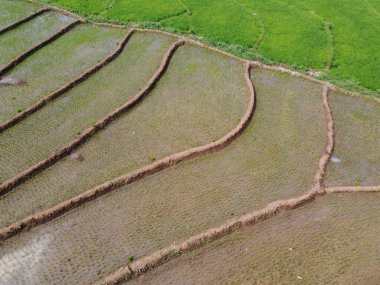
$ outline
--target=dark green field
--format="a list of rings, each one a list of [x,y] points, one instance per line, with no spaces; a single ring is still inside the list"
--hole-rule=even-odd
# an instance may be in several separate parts
[[[42,2],[63,7],[96,21],[126,24],[136,23],[140,26],[167,30],[196,37],[201,40],[227,50],[235,54],[252,59],[259,59],[269,63],[282,63],[302,71],[314,70],[319,72],[319,77],[351,89],[364,89],[378,97],[380,96],[380,35],[380,0],[280,0],[255,1],[251,0],[158,0],[154,1],[148,0],[41,0]]]

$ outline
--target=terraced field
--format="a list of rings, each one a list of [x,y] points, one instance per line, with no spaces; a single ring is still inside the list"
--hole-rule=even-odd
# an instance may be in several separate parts
[[[331,84],[278,67],[240,59],[193,41],[170,34],[150,30],[128,29],[87,23],[72,14],[28,2],[0,0],[6,11],[0,14],[0,106],[0,284],[178,284],[293,283],[303,281],[309,284],[321,283],[369,284],[378,282],[379,250],[377,201],[380,188],[380,106],[378,100],[343,90]],[[183,8],[168,5],[174,15]]]

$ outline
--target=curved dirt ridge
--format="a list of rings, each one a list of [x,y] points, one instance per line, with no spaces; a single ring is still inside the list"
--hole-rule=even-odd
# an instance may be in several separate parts
[[[110,63],[114,60],[121,54],[129,40],[135,31],[134,29],[130,29],[124,38],[119,42],[117,47],[110,55],[105,58],[100,62],[90,68],[86,71],[81,74],[76,78],[66,84],[57,90],[46,96],[35,103],[9,120],[2,124],[0,124],[0,134],[6,130],[12,127],[40,109],[50,102],[58,98],[73,88],[87,79],[95,73]]]
[[[96,122],[95,124],[84,131],[74,140],[65,147],[48,158],[40,162],[0,184],[0,196],[1,196],[7,193],[16,186],[19,185],[28,179],[55,163],[59,160],[68,155],[95,134],[117,118],[123,113],[131,109],[143,99],[155,86],[165,72],[176,50],[185,44],[185,40],[179,40],[172,45],[167,52],[164,57],[159,68],[139,93],[129,100],[124,104]]]
[[[0,35],[1,35],[11,30],[16,28],[21,25],[43,14],[49,12],[53,10],[50,8],[44,8],[30,15],[25,17],[14,23],[0,30]]]
[[[81,194],[69,200],[63,202],[55,206],[37,213],[29,216],[22,220],[14,223],[0,230],[0,241],[5,240],[17,234],[36,226],[50,221],[73,209],[78,207],[98,197],[123,186],[127,185],[168,168],[181,162],[192,158],[197,157],[218,151],[226,147],[241,135],[250,122],[252,118],[255,108],[255,93],[252,81],[250,77],[250,71],[252,66],[248,63],[245,64],[245,77],[248,87],[250,96],[247,110],[237,126],[227,134],[217,141],[170,155],[162,159],[122,176],[92,188]],[[187,41],[181,40],[173,44],[166,57],[166,65],[178,47],[184,45]],[[157,77],[150,81],[158,80]]]
[[[261,210],[241,216],[241,217],[227,222],[218,227],[212,228],[202,233],[198,234],[180,242],[157,251],[150,255],[142,258],[128,265],[124,266],[98,282],[94,283],[98,285],[106,284],[111,285],[119,284],[124,281],[128,281],[137,277],[145,273],[174,259],[182,254],[189,252],[227,235],[243,227],[255,224],[273,217],[282,211],[294,209],[312,201],[313,201],[318,194],[318,192],[305,194],[299,197],[286,200],[281,200],[271,203]]]
[[[327,121],[327,141],[324,153],[320,159],[317,172],[315,176],[315,179],[317,190],[324,191],[325,186],[324,183],[324,179],[328,163],[332,155],[334,149],[335,139],[334,141],[335,135],[334,122],[332,112],[329,103],[328,95],[329,93],[329,85],[323,85],[322,98],[322,102],[325,110]]]
[[[314,185],[301,196],[284,200],[278,200],[270,203],[262,209],[228,221],[218,227],[213,228],[172,245],[166,247],[155,252],[148,256],[139,259],[129,264],[122,267],[98,282],[94,283],[97,285],[105,284],[112,285],[120,284],[121,282],[133,279],[185,253],[196,249],[208,243],[221,238],[243,227],[255,224],[275,216],[283,211],[295,209],[313,201],[318,196],[325,194],[323,180],[325,175],[325,171],[334,147],[334,124],[328,99],[329,85],[322,85],[322,101],[325,111],[327,121],[326,134],[327,139],[324,151],[320,158],[314,179]],[[249,62],[245,64],[252,66]]]
[[[49,44],[65,34],[71,30],[78,25],[82,23],[82,21],[80,20],[75,20],[75,21],[66,26],[50,37],[44,41],[34,46],[17,57],[0,69],[0,77],[4,75],[31,55]]]

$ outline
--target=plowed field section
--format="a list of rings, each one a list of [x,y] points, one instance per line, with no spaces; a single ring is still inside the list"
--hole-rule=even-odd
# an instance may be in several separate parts
[[[336,126],[336,144],[333,157],[329,164],[328,168],[326,184],[329,186],[368,186],[380,184],[380,103],[364,97],[354,97],[339,93],[331,93],[330,100]]]
[[[74,21],[74,19],[66,16],[54,13],[46,13],[24,24],[19,27],[0,36],[0,69],[22,53],[50,37],[54,34]]]
[[[0,84],[0,123],[5,122],[43,97],[44,97],[73,79],[91,67],[110,54],[116,47],[117,43],[124,35],[125,31],[86,25],[81,25],[62,37],[58,39],[30,57],[24,62],[20,64],[4,76],[10,80],[21,81],[25,81],[26,85],[16,86],[5,86]]]
[[[0,0],[0,29],[7,27],[17,21],[32,14],[42,8],[41,7],[41,6],[28,3],[24,1],[14,0]]]
[[[68,157],[45,171],[30,181],[13,190],[8,196],[0,200],[0,226],[15,221],[40,209],[50,207],[79,194],[90,188],[172,154],[215,141],[222,137],[236,126],[246,111],[249,97],[247,84],[244,78],[244,68],[242,64],[198,47],[184,46],[177,50],[167,71],[156,87],[141,104],[101,132],[77,151],[85,160],[81,161]]]
[[[142,88],[158,68],[164,55],[174,39],[170,37],[154,34],[138,34],[132,37],[122,54],[113,62],[105,67],[81,84],[28,118],[0,135],[0,181],[4,181],[47,157],[70,142],[85,129],[127,101]]]
[[[290,80],[288,76],[260,70],[255,70],[253,74],[258,100],[254,117],[249,127],[236,142],[224,150],[206,157],[175,166],[169,170],[108,194],[74,211],[51,223],[32,229],[29,234],[18,236],[4,243],[4,254],[12,261],[21,251],[24,257],[18,258],[15,266],[21,270],[29,265],[29,261],[38,258],[39,248],[43,245],[44,259],[32,268],[36,273],[33,277],[12,273],[8,276],[9,280],[24,281],[30,284],[38,283],[43,276],[47,276],[48,283],[86,283],[114,270],[126,262],[126,256],[134,255],[136,259],[177,240],[182,239],[217,225],[238,214],[256,209],[276,199],[289,197],[302,193],[312,185],[315,169],[319,158],[324,148],[326,123],[321,98],[321,87],[299,79]],[[192,106],[190,100],[186,106]],[[270,160],[274,163],[266,164]]]
[[[286,212],[272,219],[241,231],[236,232],[227,237],[213,243],[191,253],[187,254],[128,284],[160,284],[164,285],[173,284],[295,284],[301,283],[308,284],[376,284],[380,278],[379,268],[380,264],[380,257],[379,252],[380,242],[378,236],[380,229],[380,208],[379,204],[380,194],[331,194],[311,204],[290,212]]]

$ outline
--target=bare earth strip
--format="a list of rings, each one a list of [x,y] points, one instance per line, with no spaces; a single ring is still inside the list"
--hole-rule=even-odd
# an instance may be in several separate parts
[[[241,63],[216,55],[198,47],[184,46],[176,52],[167,72],[142,104],[116,121],[86,144],[76,151],[85,159],[80,162],[72,158],[68,157],[14,190],[0,201],[0,225],[4,226],[44,208],[50,207],[84,192],[91,187],[110,189],[114,188],[114,184],[126,184],[163,169],[188,158],[220,149],[226,146],[242,132],[252,115],[254,100],[253,95],[247,96],[247,87]],[[95,186],[126,173],[127,175],[99,187]],[[150,167],[152,156],[158,161]],[[199,147],[212,142],[211,146]],[[241,118],[241,123],[235,128]],[[222,140],[217,140],[227,134]]]
[[[328,174],[326,178],[326,182],[327,186],[332,187],[345,185],[360,186],[380,185],[380,103],[365,97],[350,96],[339,92],[332,92],[330,99],[336,127],[336,146],[332,160],[329,164],[328,169]]]
[[[106,58],[105,61],[109,62],[113,54],[119,50],[122,39],[126,32],[121,30],[106,28],[83,24],[79,26],[64,36],[47,46],[39,52],[33,55],[10,71],[0,82],[0,107],[2,111],[0,115],[0,133],[24,119],[29,115],[42,107],[50,101],[60,96],[89,77],[91,72],[99,69],[99,62]],[[26,83],[22,85],[2,84],[5,79]]]
[[[326,193],[348,193],[367,192],[379,192],[380,190],[380,185],[376,185],[378,186],[346,186],[334,187],[330,187],[325,189]]]
[[[166,245],[221,223],[230,217],[232,210],[238,215],[243,211],[250,211],[260,207],[259,203],[265,204],[277,197],[285,197],[304,192],[313,184],[318,159],[324,148],[326,122],[322,103],[320,86],[311,84],[302,80],[297,80],[296,86],[282,83],[288,82],[288,76],[283,77],[269,72],[255,71],[254,75],[258,97],[258,103],[254,119],[244,134],[234,143],[223,151],[200,159],[196,159],[176,166],[158,175],[152,176],[104,196],[70,213],[55,221],[31,230],[29,234],[16,236],[4,243],[4,248],[10,249],[12,245],[31,244],[26,240],[32,237],[36,241],[49,232],[52,250],[63,249],[46,256],[44,270],[48,271],[59,267],[66,272],[65,276],[72,276],[71,264],[76,264],[86,272],[100,270],[99,274],[104,274],[124,263],[126,256],[130,254],[139,257],[146,255]],[[265,155],[279,158],[278,165],[292,170],[295,178],[284,191],[277,191],[277,184],[270,185],[265,181],[271,181],[274,177],[279,176],[277,182],[283,184],[280,167],[273,173],[261,163],[265,158],[258,156],[257,145],[268,146]],[[267,128],[267,120],[272,121],[273,133],[263,139],[278,142],[275,149],[259,139]],[[281,148],[293,149],[296,154],[304,148],[308,152],[299,161],[290,150],[289,157],[295,158],[293,162],[282,156]],[[233,171],[233,165],[221,163],[220,159],[237,162],[238,167]],[[267,198],[261,199],[261,190],[267,188]],[[287,116],[276,117],[281,109],[286,110]],[[278,203],[274,210],[279,205],[287,208],[289,204]],[[209,165],[209,160],[219,167]],[[218,175],[207,179],[214,172]],[[81,248],[81,255],[74,254]],[[178,181],[178,175],[185,179]],[[309,195],[301,199],[309,200]],[[293,144],[298,138],[302,140]],[[302,107],[309,106],[305,111]]]
[[[11,180],[0,186],[2,192],[7,191],[12,187],[20,182],[17,177],[21,178],[22,181],[69,153],[76,147],[80,145],[95,132],[124,112],[125,104],[133,104],[138,103],[132,99],[144,86],[153,73],[160,66],[160,61],[165,54],[165,50],[172,44],[173,38],[164,36],[139,33],[132,37],[122,54],[114,61],[96,73],[92,77],[49,104],[20,123],[4,132],[0,136],[0,177],[3,182],[13,176]],[[42,144],[40,138],[44,138]],[[18,139],[23,136],[23,140]]]
[[[2,55],[0,58],[0,76],[2,76],[16,65],[38,50],[65,33],[72,28],[80,23],[80,21],[69,17],[54,13],[46,13],[22,25],[16,29],[10,31],[0,36],[0,54]]]
[[[379,268],[380,262],[379,248],[380,244],[378,236],[380,229],[380,194],[359,194],[345,195],[331,194],[301,208],[288,212],[284,212],[272,219],[241,230],[195,251],[180,257],[138,279],[131,281],[126,284],[160,284],[164,285],[176,284],[302,284],[376,284],[380,278]]]
[[[1,35],[11,30],[16,28],[21,25],[43,14],[50,11],[50,9],[46,8],[38,11],[8,26],[1,29],[0,30],[0,35]]]

